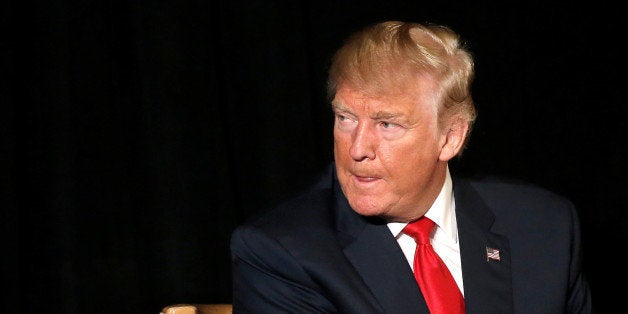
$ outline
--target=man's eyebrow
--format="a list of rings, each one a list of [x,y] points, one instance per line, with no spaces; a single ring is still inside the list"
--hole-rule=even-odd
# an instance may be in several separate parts
[[[350,110],[346,107],[340,103],[338,102],[332,102],[332,109],[333,111],[350,112]]]
[[[369,118],[377,120],[384,119],[390,119],[394,120],[403,119],[404,114],[400,112],[378,111]],[[351,110],[342,104],[338,102],[332,102],[332,110],[335,112],[340,112],[347,113],[351,114]]]
[[[370,117],[373,119],[396,119],[402,117],[403,115],[402,113],[398,112],[379,111]]]

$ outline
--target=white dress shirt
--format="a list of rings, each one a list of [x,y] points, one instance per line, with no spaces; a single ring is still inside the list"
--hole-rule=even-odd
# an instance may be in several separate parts
[[[464,297],[464,293],[460,257],[455,208],[455,204],[452,181],[449,169],[447,169],[446,178],[440,193],[430,208],[424,215],[436,223],[435,231],[430,239],[433,247],[436,252],[445,263],[456,282]],[[416,244],[413,238],[401,232],[408,223],[388,223],[388,227],[397,240],[412,269]]]

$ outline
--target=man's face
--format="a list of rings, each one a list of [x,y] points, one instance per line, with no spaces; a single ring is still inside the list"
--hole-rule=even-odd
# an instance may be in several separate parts
[[[332,103],[335,114],[334,135],[334,152],[338,177],[341,187],[351,206],[357,213],[367,216],[379,216],[391,221],[406,222],[420,217],[428,210],[440,191],[446,174],[447,161],[440,159],[442,148],[446,141],[446,134],[438,130],[436,106],[438,88],[429,77],[422,77],[400,88],[398,92],[388,95],[368,95],[345,84],[340,85]]]

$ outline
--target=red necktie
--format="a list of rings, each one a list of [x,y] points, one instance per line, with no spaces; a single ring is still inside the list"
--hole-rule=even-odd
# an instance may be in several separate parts
[[[414,274],[424,297],[432,314],[446,314],[465,313],[465,306],[463,297],[453,277],[444,263],[434,250],[430,242],[429,236],[436,223],[425,217],[419,219],[408,224],[402,231],[415,239],[417,245],[414,258]]]

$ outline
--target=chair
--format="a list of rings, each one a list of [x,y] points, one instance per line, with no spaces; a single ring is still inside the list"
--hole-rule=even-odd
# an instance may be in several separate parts
[[[232,304],[172,304],[174,305],[169,305],[163,308],[160,314],[232,314]]]

